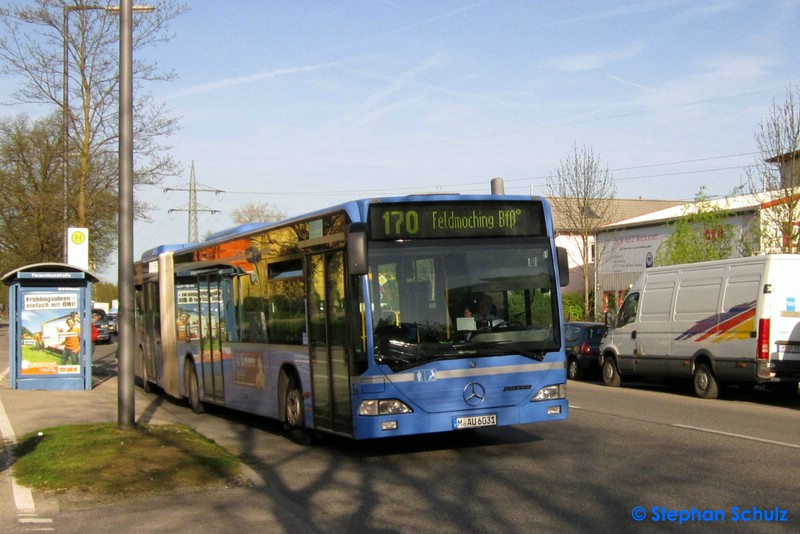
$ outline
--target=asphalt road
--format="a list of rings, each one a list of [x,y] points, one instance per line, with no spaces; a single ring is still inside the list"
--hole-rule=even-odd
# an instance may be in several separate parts
[[[610,389],[596,382],[569,382],[570,418],[562,422],[363,442],[329,438],[310,446],[289,441],[274,422],[213,407],[206,414],[196,415],[184,404],[157,393],[137,392],[137,418],[182,421],[244,457],[260,484],[250,490],[235,489],[80,510],[52,511],[55,532],[104,532],[112,524],[116,532],[369,532],[392,533],[503,532],[692,531],[796,532],[800,526],[800,397],[781,404],[764,391],[714,400],[702,400],[689,395],[688,388],[646,383]]]
[[[796,531],[800,525],[800,508],[797,497],[800,480],[800,398],[780,404],[765,391],[715,400],[702,400],[689,395],[686,388],[650,384],[611,389],[592,382],[570,382],[568,390],[572,406],[569,420],[564,422],[357,443],[331,438],[310,447],[288,441],[276,424],[214,408],[200,417],[181,405],[172,405],[186,422],[243,454],[271,491],[315,530],[345,532],[500,532],[587,531],[627,529],[663,531],[664,527],[678,528],[688,512],[692,529],[713,530],[746,526],[748,532]],[[163,403],[163,397],[152,395],[154,402]]]

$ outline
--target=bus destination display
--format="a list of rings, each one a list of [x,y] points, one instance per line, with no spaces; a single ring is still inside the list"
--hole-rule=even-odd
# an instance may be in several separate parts
[[[470,201],[466,202],[430,203],[374,204],[370,206],[369,221],[371,237],[376,240],[441,238],[517,236],[542,236],[546,233],[542,203],[536,201],[526,202],[516,202]]]

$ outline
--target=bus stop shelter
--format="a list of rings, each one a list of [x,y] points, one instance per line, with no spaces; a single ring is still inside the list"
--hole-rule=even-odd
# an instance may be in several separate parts
[[[60,390],[89,390],[92,386],[91,285],[99,280],[95,275],[78,267],[60,263],[41,263],[24,266],[3,275],[2,280],[9,288],[9,348],[10,388],[17,389]]]

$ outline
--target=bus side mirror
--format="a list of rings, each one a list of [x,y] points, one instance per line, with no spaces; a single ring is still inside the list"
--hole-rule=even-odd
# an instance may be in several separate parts
[[[559,282],[561,287],[568,286],[570,277],[569,267],[568,256],[566,248],[562,247],[556,247],[558,264],[559,274]]]
[[[362,275],[367,274],[367,245],[368,225],[362,222],[350,223],[347,232],[346,243],[347,249],[349,275]]]

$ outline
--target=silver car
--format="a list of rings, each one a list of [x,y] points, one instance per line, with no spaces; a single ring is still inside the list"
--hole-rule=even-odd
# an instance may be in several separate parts
[[[106,317],[109,323],[109,329],[112,335],[117,333],[117,315],[118,314],[109,312],[110,313],[106,313]]]

